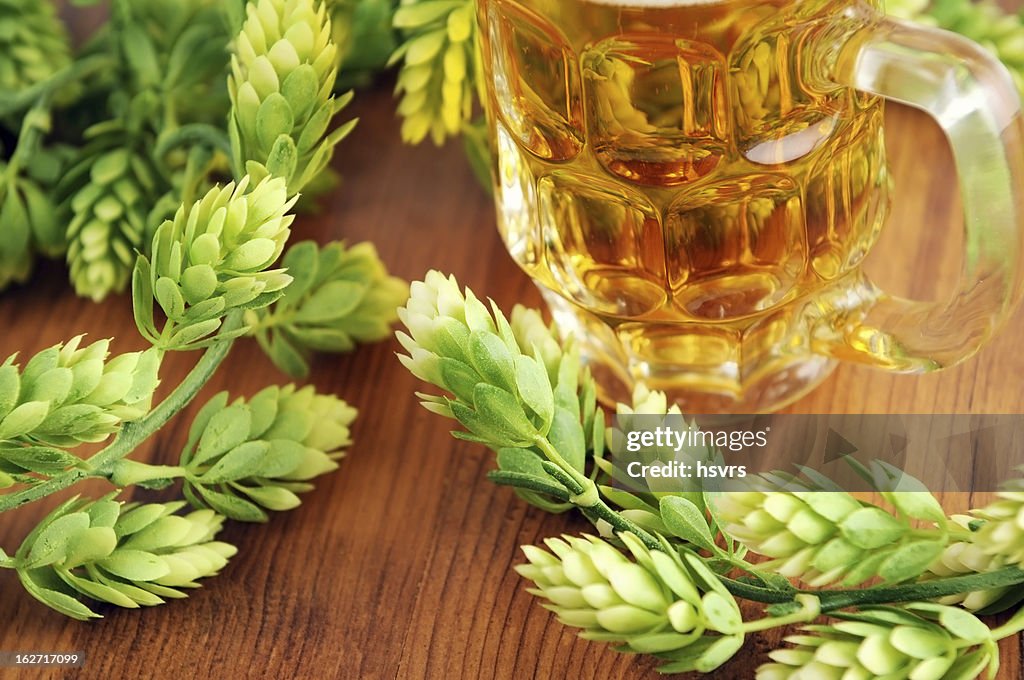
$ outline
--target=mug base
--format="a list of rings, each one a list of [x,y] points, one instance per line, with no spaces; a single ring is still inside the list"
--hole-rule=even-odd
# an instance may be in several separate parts
[[[765,413],[777,411],[800,399],[823,382],[838,364],[834,359],[805,352],[784,352],[764,342],[765,338],[752,333],[757,351],[744,351],[744,333],[738,333],[738,341],[712,327],[663,327],[659,329],[646,324],[639,331],[624,324],[615,330],[597,317],[580,309],[552,291],[539,284],[560,333],[577,339],[582,360],[590,369],[596,381],[599,401],[611,409],[618,403],[632,404],[633,389],[642,382],[648,389],[665,392],[669,403],[678,405],[684,414]]]

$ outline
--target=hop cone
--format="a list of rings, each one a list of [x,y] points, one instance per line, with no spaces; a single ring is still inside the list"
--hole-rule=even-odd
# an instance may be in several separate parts
[[[926,573],[922,576],[922,580],[990,572],[1005,566],[1005,557],[988,555],[982,547],[971,540],[953,541],[945,548],[941,556],[931,565]],[[1013,589],[1006,587],[958,594],[944,597],[936,600],[942,604],[951,605],[958,604],[971,611],[986,609],[998,601]],[[954,515],[951,520],[967,529],[972,518],[961,515]]]
[[[238,399],[229,407],[227,393],[218,394],[201,411],[194,422],[181,461],[186,473],[185,495],[194,506],[210,508],[232,519],[243,521],[267,521],[265,510],[280,511],[292,509],[301,503],[296,494],[313,489],[308,480],[337,469],[336,460],[345,455],[341,449],[351,444],[349,426],[356,417],[356,410],[337,397],[316,393],[312,386],[298,390],[293,386],[273,387],[262,390],[250,400]]]
[[[292,279],[281,270],[265,271],[279,258],[290,233],[289,227],[294,218],[287,214],[296,199],[288,200],[284,180],[268,177],[249,191],[249,178],[245,177],[238,183],[212,189],[192,206],[180,206],[173,220],[167,220],[158,228],[153,238],[152,261],[139,257],[133,279],[136,322],[142,334],[159,347],[170,349],[190,349],[203,346],[220,327],[227,311],[241,307],[256,308],[272,303]],[[162,335],[156,330],[152,307],[154,297],[167,317],[168,323]]]
[[[229,88],[233,106],[230,121],[236,168],[240,173],[243,167],[257,182],[268,175],[284,177],[290,195],[295,194],[325,168],[337,143],[351,131],[354,121],[342,126],[324,137],[331,120],[351,99],[351,95],[335,98],[332,93],[337,73],[336,48],[331,39],[331,25],[324,6],[313,0],[258,0],[247,5],[247,19],[235,42]]]
[[[1024,479],[1016,479],[1009,482],[998,494],[999,499],[983,508],[971,512],[974,516],[987,521],[973,534],[973,543],[987,555],[1003,560],[1005,563],[1024,567]]]
[[[73,446],[83,442],[100,442],[119,429],[122,423],[139,419],[149,411],[153,393],[158,384],[159,353],[155,350],[123,354],[108,360],[109,340],[103,340],[81,348],[81,335],[62,345],[56,345],[37,354],[20,371],[13,355],[0,365],[0,448],[12,442],[49,444],[55,446]]]
[[[231,38],[222,14],[227,9],[212,0],[122,0],[113,4],[112,33],[122,69],[121,77],[126,81],[114,93],[114,109],[148,115],[153,125],[160,130],[170,109],[177,125],[200,122],[221,126],[230,106],[225,80],[229,62],[228,44]]]
[[[403,63],[396,90],[404,94],[397,111],[403,117],[402,136],[407,143],[419,144],[428,134],[438,146],[449,136],[458,135],[472,113],[476,59],[474,4],[471,0],[418,0],[403,5],[395,12],[394,26],[406,33],[407,39],[392,56],[392,62],[402,59]]]
[[[102,148],[97,151],[87,150],[75,166],[70,169],[59,190],[69,194],[64,207],[69,219],[67,230],[68,249],[67,256],[71,279],[77,294],[99,302],[111,293],[123,291],[129,281],[137,251],[141,250],[145,238],[147,214],[155,199],[159,187],[156,170],[146,156],[129,148],[118,146],[111,148]]]
[[[295,377],[303,377],[309,374],[309,359],[311,352],[346,352],[352,350],[356,343],[380,341],[391,334],[390,324],[397,320],[397,308],[408,296],[408,285],[400,279],[390,276],[372,244],[362,243],[350,248],[337,241],[321,248],[311,240],[289,247],[282,264],[295,278],[280,300],[271,307],[251,314],[251,323],[261,346],[281,370]]]
[[[409,301],[397,314],[410,333],[398,332],[396,337],[409,354],[398,356],[402,363],[416,376],[454,394],[457,398],[454,402],[443,397],[425,397],[424,406],[437,413],[458,419],[470,432],[466,437],[496,448],[532,446],[537,437],[547,433],[555,417],[555,402],[548,373],[540,358],[524,355],[505,317],[492,302],[493,316],[468,288],[463,295],[454,277],[446,278],[437,271],[430,271],[423,282],[413,282]],[[576,376],[574,372],[564,383],[575,400]],[[575,420],[571,412],[563,421],[568,424]],[[582,467],[583,452],[579,451],[578,467]],[[566,372],[574,370],[566,361]]]
[[[70,48],[64,28],[57,17],[52,3],[46,0],[0,0],[0,94],[9,95],[38,83],[70,64]]]
[[[712,671],[733,656],[743,643],[742,618],[736,602],[699,558],[687,553],[681,557],[664,552],[648,550],[634,535],[622,533],[621,537],[636,561],[631,560],[602,539],[591,536],[580,538],[570,536],[545,541],[551,552],[532,546],[522,547],[530,564],[517,566],[516,571],[536,584],[529,592],[548,601],[544,606],[554,612],[563,624],[584,629],[580,635],[584,639],[621,643],[623,651],[655,654],[671,662],[659,669],[663,672]]]
[[[846,586],[855,586],[877,576],[888,582],[897,582],[918,576],[932,564],[945,547],[945,534],[936,530],[934,538],[916,536],[910,518],[935,521],[936,504],[908,494],[886,493],[903,511],[898,518],[878,507],[858,501],[843,491],[782,492],[778,491],[721,492],[715,500],[719,520],[725,532],[754,551],[773,559],[761,565],[787,577],[798,578],[812,586],[819,587],[839,582]]]
[[[803,628],[806,633],[786,637],[794,647],[772,651],[769,656],[775,661],[758,668],[756,680],[843,680],[853,678],[911,678],[915,680],[963,679],[970,680],[977,677],[987,669],[991,678],[998,664],[998,651],[987,626],[968,612],[952,607],[922,603],[907,606],[903,609],[867,606],[857,613],[836,615],[841,621],[831,625],[810,625]]]
[[[1024,93],[1024,27],[1020,16],[1008,13],[992,0],[984,0],[980,2],[965,2],[961,0],[934,0],[925,16],[941,28],[962,34],[986,48],[992,55],[1001,60],[1010,72],[1019,91]]]
[[[163,604],[165,598],[183,598],[187,596],[181,589],[199,587],[197,580],[216,575],[237,551],[233,546],[213,540],[223,524],[223,518],[209,510],[196,511],[184,516],[175,514],[186,503],[152,504],[123,504],[109,497],[93,502],[72,499],[50,514],[25,540],[14,557],[13,564],[26,591],[44,604],[68,616],[82,620],[100,617],[79,599],[83,597],[127,608]]]

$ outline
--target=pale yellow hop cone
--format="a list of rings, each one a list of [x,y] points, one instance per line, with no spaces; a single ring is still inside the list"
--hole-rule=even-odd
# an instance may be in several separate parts
[[[773,662],[758,667],[756,680],[868,680],[874,678],[909,678],[913,680],[969,680],[977,677],[987,670],[993,674],[998,664],[998,652],[988,627],[968,612],[956,608],[933,604],[919,603],[901,609],[893,607],[866,607],[857,613],[837,615],[842,620],[830,625],[805,625],[803,632],[786,638],[793,646],[770,652]]]
[[[176,514],[186,503],[150,504],[121,504],[110,495],[93,503],[72,499],[50,514],[25,540],[12,560],[22,583],[31,595],[48,606],[76,619],[94,618],[99,616],[80,601],[81,597],[128,608],[162,604],[166,598],[186,598],[182,589],[198,588],[198,580],[216,575],[237,551],[233,546],[214,540],[225,519],[209,510],[200,510],[184,515]]]
[[[972,540],[953,541],[945,548],[941,556],[931,565],[926,573],[922,576],[922,580],[985,573],[994,571],[1006,565],[1005,556],[987,554],[983,547]],[[937,600],[940,604],[953,605],[958,604],[971,611],[977,611],[990,606],[1013,588],[1003,587],[946,596]],[[967,529],[974,518],[962,515],[954,515],[950,519],[958,525]]]
[[[935,560],[946,546],[946,534],[941,528],[916,530],[911,519],[931,517],[935,510],[934,500],[916,502],[912,494],[888,494],[889,498],[904,505],[904,511],[897,516],[841,491],[753,491],[716,493],[714,502],[723,531],[753,551],[772,559],[760,566],[790,578],[797,578],[814,587],[841,583],[846,586],[857,586],[878,576],[888,582],[897,582],[920,576]]]
[[[557,614],[563,624],[583,629],[581,637],[592,640],[621,643],[625,651],[656,654],[670,662],[659,670],[665,672],[712,671],[733,656],[743,643],[742,618],[736,602],[699,558],[690,554],[681,557],[647,549],[633,534],[620,534],[621,538],[633,556],[633,561],[603,539],[594,536],[553,538],[545,541],[551,552],[530,545],[522,548],[530,563],[516,567],[517,572],[536,584],[529,592],[548,601],[544,606]]]

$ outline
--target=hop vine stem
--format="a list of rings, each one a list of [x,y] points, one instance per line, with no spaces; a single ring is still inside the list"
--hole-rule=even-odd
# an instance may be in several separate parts
[[[124,458],[187,406],[209,380],[229,353],[235,339],[231,338],[214,343],[209,347],[187,376],[161,403],[142,419],[125,425],[120,432],[109,445],[84,462],[81,467],[71,469],[57,475],[40,485],[0,497],[0,513],[23,506],[69,487],[86,478],[109,475],[114,463]],[[221,332],[229,333],[241,327],[243,310],[234,310],[226,316]]]

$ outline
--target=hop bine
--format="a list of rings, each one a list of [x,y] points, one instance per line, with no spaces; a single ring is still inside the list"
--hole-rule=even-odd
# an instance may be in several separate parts
[[[350,121],[325,136],[330,121],[351,99],[351,94],[337,98],[332,95],[337,73],[336,47],[331,39],[331,25],[324,6],[313,0],[259,0],[246,5],[247,18],[235,42],[229,86],[232,108],[229,123],[236,173],[249,173],[256,182],[269,175],[285,178],[290,196],[296,194],[326,167],[336,146],[354,127],[356,121]]]
[[[186,504],[180,502],[165,504],[124,504],[113,500],[113,494],[95,502],[73,499],[60,506],[31,532],[14,556],[4,562],[16,569],[22,584],[34,598],[65,615],[81,620],[100,617],[79,599],[83,597],[127,608],[163,604],[166,598],[188,597],[181,589],[199,588],[198,580],[216,575],[237,551],[233,546],[213,540],[225,519],[209,510],[196,511],[186,515],[174,514]]]
[[[306,377],[312,352],[345,352],[353,350],[356,343],[380,341],[390,335],[392,323],[397,320],[397,308],[408,295],[408,284],[388,274],[373,245],[367,242],[349,248],[337,241],[321,248],[313,241],[305,241],[289,248],[281,265],[295,277],[280,300],[267,309],[248,312],[247,321],[260,345],[278,368],[294,377]]]
[[[141,333],[157,347],[181,350],[206,346],[222,324],[223,318],[231,309],[263,307],[276,300],[292,279],[281,269],[266,271],[280,256],[289,235],[293,216],[287,214],[296,198],[288,199],[284,179],[268,177],[251,189],[247,175],[238,183],[212,189],[192,206],[181,205],[173,220],[167,220],[157,229],[152,246],[152,261],[144,257],[138,257],[133,277],[133,299],[136,323]],[[156,329],[152,304],[154,298],[168,319],[162,331]]]
[[[429,135],[435,144],[441,145],[448,136],[457,136],[471,117],[477,64],[474,10],[474,2],[467,0],[418,0],[401,6],[394,14],[394,26],[406,34],[407,38],[391,57],[391,63],[403,61],[396,90],[404,94],[397,110],[403,118],[402,137],[407,143],[418,144]]]

